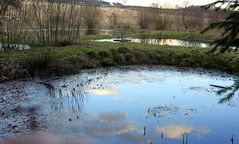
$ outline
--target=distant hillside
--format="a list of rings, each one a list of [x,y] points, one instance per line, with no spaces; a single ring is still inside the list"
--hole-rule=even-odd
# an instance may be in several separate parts
[[[64,2],[65,3],[73,1],[75,2],[87,4],[102,5],[110,5],[110,3],[102,0],[54,0],[57,2]]]

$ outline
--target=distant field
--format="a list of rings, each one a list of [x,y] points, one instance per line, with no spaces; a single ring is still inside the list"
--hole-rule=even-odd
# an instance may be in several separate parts
[[[96,12],[97,17],[96,26],[97,29],[122,29],[123,26],[127,30],[142,29],[142,26],[139,24],[141,20],[145,21],[149,23],[147,27],[143,29],[156,30],[156,23],[161,23],[167,26],[161,28],[161,30],[185,31],[199,31],[203,29],[213,22],[219,21],[224,19],[227,14],[226,12],[220,11],[206,10],[200,7],[193,7],[173,9],[169,9],[146,7],[139,7],[129,6],[125,7],[105,6],[95,6],[100,10]],[[36,17],[31,14],[38,8],[42,7],[42,11],[38,11],[43,13],[42,14],[43,19],[44,16],[51,12],[52,13],[59,11],[54,7],[53,11],[48,12],[44,10],[46,3],[41,4],[36,7],[33,6],[32,2],[25,2],[22,8],[22,12],[26,11],[28,13],[18,15],[16,12],[12,12],[13,16],[17,16],[20,20],[25,19],[31,20],[31,23],[36,23]],[[95,11],[88,12],[84,9],[84,5],[74,4],[74,8],[78,9],[77,12],[76,18],[82,17],[80,21],[80,28],[87,28],[85,24],[85,20],[83,17],[93,17],[92,13],[95,13]],[[69,8],[73,4],[67,4]],[[64,5],[60,11],[64,11]],[[28,11],[32,11],[29,14]],[[157,17],[159,19],[154,19]]]
[[[99,27],[108,28],[118,28],[122,26],[123,24],[126,28],[131,29],[140,29],[139,22],[141,17],[150,17],[151,13],[150,12],[156,13],[157,18],[158,17],[162,17],[160,21],[165,21],[163,20],[167,19],[167,26],[163,30],[185,31],[186,28],[188,32],[189,31],[200,31],[205,28],[211,23],[214,22],[219,21],[225,18],[226,13],[221,11],[217,12],[210,10],[204,10],[203,8],[197,7],[191,7],[184,9],[183,8],[179,9],[163,9],[144,7],[128,7],[124,8],[116,7],[101,7],[102,15],[102,20],[101,18]],[[150,23],[147,29],[151,29],[151,30],[155,29],[155,25],[153,24],[153,20],[147,19]],[[140,14],[141,10],[145,15]]]

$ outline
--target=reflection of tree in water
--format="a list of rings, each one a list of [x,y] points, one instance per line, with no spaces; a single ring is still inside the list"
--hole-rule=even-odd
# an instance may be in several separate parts
[[[232,86],[223,87],[223,86],[212,85],[210,86],[215,87],[219,89],[220,90],[216,91],[217,94],[225,97],[222,97],[224,98],[219,99],[219,103],[221,104],[225,104],[224,103],[232,101],[232,100],[236,94],[236,93],[239,89],[239,79],[237,79]]]
[[[143,43],[147,44],[162,45],[177,46],[195,47],[203,47],[207,46],[206,44],[194,41],[186,41],[174,39],[141,39],[140,42]]]
[[[108,71],[100,71],[100,70],[96,72],[92,70],[82,74],[81,76],[67,79],[57,80],[59,81],[46,82],[40,83],[46,86],[48,98],[50,99],[50,110],[53,111],[70,111],[76,113],[80,113],[85,108],[85,104],[86,98],[88,94],[85,90],[88,89],[105,89],[103,85],[101,84],[103,83],[102,79],[108,75]]]
[[[85,101],[85,95],[81,90],[81,84],[65,84],[61,86],[52,84],[50,83],[45,84],[46,87],[48,92],[48,97],[50,100],[50,109],[53,111],[71,111],[75,113],[77,112],[81,112],[84,107]]]

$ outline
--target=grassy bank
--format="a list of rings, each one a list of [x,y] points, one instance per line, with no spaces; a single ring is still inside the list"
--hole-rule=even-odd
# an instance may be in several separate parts
[[[189,32],[171,31],[158,31],[154,30],[148,31],[140,30],[142,31],[129,32],[125,32],[125,37],[137,38],[148,39],[177,39],[191,41],[210,42],[220,37],[220,34],[217,32],[208,32],[204,34],[202,34],[199,32]],[[90,40],[105,39],[116,38],[120,38],[120,34],[114,34],[112,35],[93,35],[83,36],[78,40]]]
[[[28,51],[14,52],[0,52],[0,62],[1,76],[0,81],[4,81],[37,76],[42,77],[58,76],[76,73],[79,69],[103,67],[113,66],[130,65],[172,65],[182,67],[192,67],[194,68],[199,67],[237,73],[239,70],[239,53],[228,53],[217,55],[210,53],[208,53],[209,49],[190,48],[162,46],[131,43],[105,43],[89,42],[85,41],[77,45],[65,47],[38,48],[34,48]]]

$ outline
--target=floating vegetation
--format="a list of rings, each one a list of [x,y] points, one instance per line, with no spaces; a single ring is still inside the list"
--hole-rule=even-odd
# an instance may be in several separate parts
[[[170,118],[179,113],[183,116],[187,116],[191,118],[192,118],[194,114],[198,113],[198,110],[197,109],[189,108],[183,109],[173,105],[163,105],[165,106],[152,107],[154,108],[149,108],[147,112],[147,116],[146,116],[147,118],[151,117],[156,118]]]
[[[161,106],[150,108],[148,110],[148,116],[150,117],[159,118],[163,117],[164,118],[168,118],[177,113],[178,111],[179,113],[179,107],[170,105],[164,105],[166,106]]]

